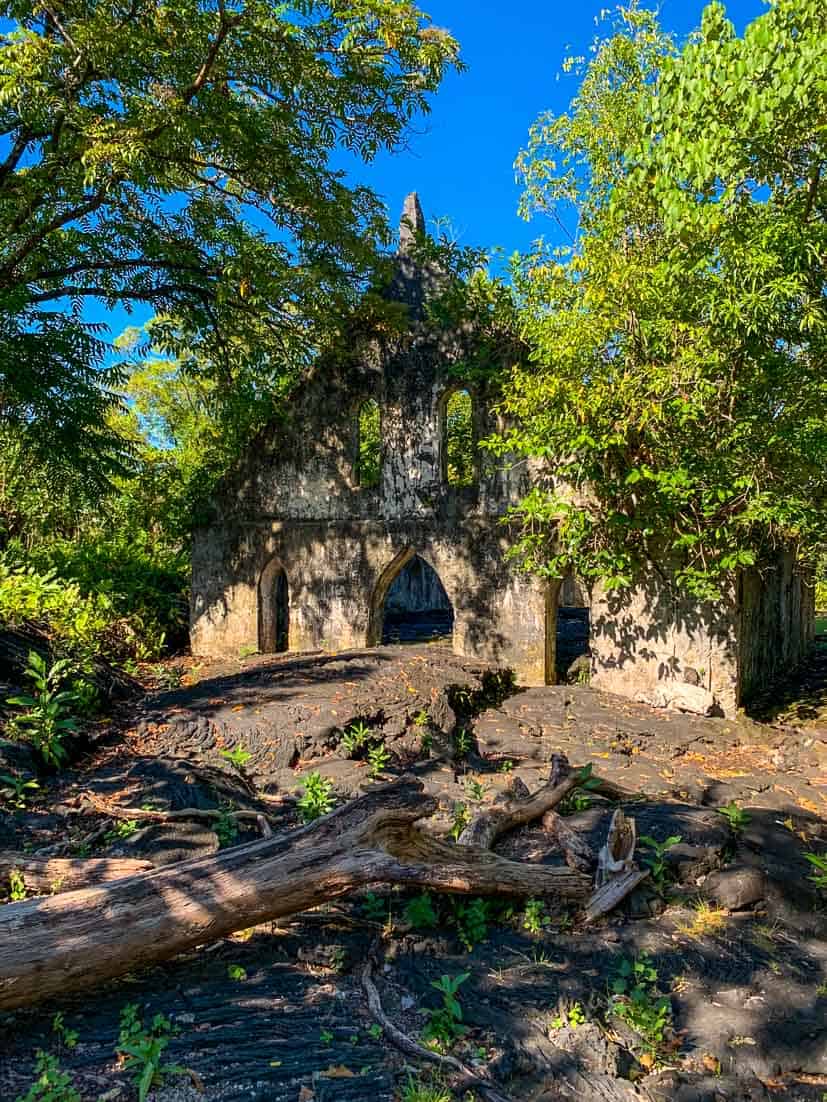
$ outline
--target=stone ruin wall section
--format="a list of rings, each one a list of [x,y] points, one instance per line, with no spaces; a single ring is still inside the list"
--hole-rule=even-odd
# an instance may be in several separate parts
[[[506,560],[507,534],[498,519],[526,491],[525,479],[481,456],[474,486],[449,486],[444,480],[444,404],[452,391],[463,387],[450,377],[451,346],[423,340],[401,349],[373,347],[355,370],[322,364],[308,382],[291,421],[274,425],[251,449],[235,477],[217,501],[215,522],[195,532],[193,547],[193,592],[192,645],[195,653],[230,656],[258,645],[259,579],[275,556],[287,573],[290,596],[290,649],[347,649],[365,646],[371,638],[371,612],[380,580],[398,555],[411,548],[437,571],[454,609],[454,650],[461,655],[490,660],[515,669],[524,684],[545,682],[545,586],[522,573]],[[381,481],[377,488],[360,488],[357,478],[358,410],[366,399],[377,400],[381,412],[382,458]],[[478,439],[495,428],[488,411],[491,397],[468,387],[474,399],[475,434]]]

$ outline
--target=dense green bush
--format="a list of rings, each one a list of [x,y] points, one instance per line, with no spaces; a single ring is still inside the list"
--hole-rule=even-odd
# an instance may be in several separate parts
[[[89,537],[78,541],[66,539],[55,540],[28,553],[29,562],[40,570],[51,570],[68,583],[76,583],[84,597],[94,597],[108,605],[118,622],[128,617],[128,629],[120,624],[121,644],[138,657],[155,657],[166,644],[177,647],[186,642],[187,619],[188,558],[184,552],[152,541],[143,533],[131,538],[122,535]]]
[[[18,543],[12,543],[0,557],[0,624],[12,627],[33,623],[51,638],[59,652],[70,654],[82,662],[99,654],[114,661],[147,660],[159,656],[167,640],[179,643],[186,624],[186,563],[181,555],[153,553],[145,546],[120,540],[91,539],[77,543],[61,539],[26,552]]]

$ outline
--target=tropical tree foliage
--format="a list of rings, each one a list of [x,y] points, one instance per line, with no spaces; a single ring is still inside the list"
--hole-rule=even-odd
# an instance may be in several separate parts
[[[456,43],[407,0],[357,0],[345,6],[317,0],[275,5],[265,0],[66,0],[57,6],[22,0],[0,0],[0,280],[0,423],[19,429],[24,445],[50,462],[71,461],[91,474],[122,470],[128,457],[111,416],[123,376],[107,365],[100,329],[87,323],[86,304],[149,306],[157,316],[150,336],[165,354],[195,356],[225,393],[267,384],[306,358],[358,292],[388,234],[379,201],[366,187],[349,187],[328,162],[332,149],[344,147],[365,159],[397,144],[450,65],[458,65]]]
[[[736,568],[758,562],[778,543],[814,549],[824,529],[827,497],[827,401],[825,284],[827,249],[827,15],[819,0],[776,0],[739,38],[719,2],[706,8],[700,28],[680,50],[660,29],[655,15],[635,5],[619,9],[611,32],[594,42],[590,58],[570,61],[582,80],[568,114],[540,118],[517,165],[525,183],[524,214],[550,214],[567,240],[555,249],[542,243],[516,267],[523,334],[533,347],[531,364],[518,366],[507,383],[504,407],[515,427],[492,444],[496,450],[534,456],[547,471],[547,481],[522,504],[522,551],[533,567],[558,575],[568,566],[615,587],[628,584],[642,559],[669,560],[687,591],[712,597]]]

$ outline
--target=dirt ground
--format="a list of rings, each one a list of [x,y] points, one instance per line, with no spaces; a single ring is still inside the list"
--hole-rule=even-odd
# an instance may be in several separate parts
[[[248,808],[266,814],[276,832],[299,824],[298,798],[308,773],[327,777],[341,802],[405,773],[414,773],[440,802],[428,829],[448,833],[459,818],[508,795],[521,781],[531,792],[547,781],[553,754],[562,754],[628,793],[621,802],[642,835],[669,845],[659,870],[615,912],[591,928],[552,901],[423,899],[381,886],[287,921],[256,927],[88,993],[0,1017],[0,1100],[13,1102],[33,1084],[36,1049],[55,1053],[83,1101],[137,1099],[136,1088],[115,1053],[123,1005],[134,1003],[146,1023],[159,1013],[173,1026],[163,1060],[186,1070],[168,1073],[149,1096],[157,1101],[235,1099],[286,1102],[432,1102],[483,1095],[450,1091],[453,1081],[394,1048],[369,1011],[361,976],[369,953],[376,958],[375,980],[387,1016],[413,1038],[421,1036],[440,1001],[432,982],[468,974],[458,991],[466,1031],[450,1050],[516,1102],[561,1099],[824,1099],[827,1095],[827,896],[816,889],[804,853],[827,851],[827,652],[817,651],[786,697],[765,702],[761,721],[700,718],[662,712],[574,685],[521,690],[502,672],[459,659],[443,646],[392,646],[357,652],[169,666],[165,674],[173,688],[158,689],[98,726],[93,746],[28,809],[0,814],[0,850],[141,856],[159,865],[255,838],[226,818],[146,825],[105,815],[101,803],[166,810]],[[666,1000],[665,1024],[652,1044],[625,1019],[612,985],[636,961],[647,969],[644,1009]],[[615,805],[585,788],[567,802],[567,822],[598,851]],[[564,860],[539,822],[504,837],[495,849],[511,858],[558,865]],[[358,723],[383,740],[391,758],[378,777],[343,749],[342,734]],[[0,743],[0,772],[20,763],[20,749]],[[73,1047],[53,1024],[56,1013],[79,1038]],[[245,762],[236,769],[226,755],[240,750]],[[655,850],[642,844],[638,855],[654,860]],[[261,794],[286,796],[277,808]]]

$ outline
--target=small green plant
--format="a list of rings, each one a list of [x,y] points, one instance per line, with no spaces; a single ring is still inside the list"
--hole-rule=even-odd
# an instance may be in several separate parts
[[[26,900],[26,890],[23,876],[18,869],[11,869],[9,873],[9,898],[11,902]]]
[[[331,1044],[334,1039],[334,1035],[331,1031],[322,1029],[320,1032],[320,1040],[323,1044],[327,1046]]]
[[[460,728],[455,731],[453,738],[455,755],[458,760],[465,758],[471,749],[473,744],[472,738],[469,732],[464,728]]]
[[[230,964],[227,969],[228,977],[231,980],[235,982],[244,982],[247,978],[247,973],[245,968],[237,964]]]
[[[370,748],[367,755],[369,776],[373,779],[378,779],[384,772],[390,761],[390,754],[385,745],[380,742]]]
[[[384,899],[378,896],[374,892],[370,891],[365,894],[360,909],[365,918],[372,922],[384,922],[388,912],[389,906]]]
[[[239,659],[243,660],[256,655],[260,652],[256,646],[248,645],[241,645],[239,648]]]
[[[186,1075],[186,1069],[179,1065],[162,1063],[163,1054],[169,1044],[174,1029],[171,1023],[163,1014],[156,1014],[147,1029],[139,1016],[137,1004],[128,1004],[121,1010],[119,1039],[116,1051],[122,1061],[124,1069],[131,1073],[137,1085],[139,1102],[145,1102],[152,1086],[161,1086],[166,1075]]]
[[[727,805],[717,809],[727,820],[733,834],[737,836],[740,835],[751,820],[751,816],[740,808],[734,801]]]
[[[413,722],[416,727],[423,727],[427,725],[429,721],[429,717],[428,712],[424,710],[420,710],[414,717]]]
[[[589,763],[579,771],[577,779],[578,783],[559,804],[559,813],[565,816],[588,810],[593,803],[589,792],[600,787],[600,781],[592,776],[592,767]]]
[[[657,987],[658,973],[648,956],[642,955],[632,960],[625,958],[621,960],[616,976],[612,984],[612,1010],[640,1037],[643,1050],[654,1058],[664,1044],[666,1032],[671,1022],[672,1011],[669,997],[659,995]]]
[[[811,852],[805,852],[803,855],[808,862],[815,868],[816,872],[810,875],[809,879],[815,883],[816,887],[823,891],[827,891],[827,853],[819,855]]]
[[[461,802],[454,802],[452,812],[452,823],[450,833],[455,842],[458,841],[460,836],[470,820],[470,815],[465,804]]]
[[[20,775],[0,774],[0,791],[7,802],[17,810],[24,810],[27,802],[28,793],[40,789],[39,784],[33,780],[28,780]]]
[[[423,1082],[410,1076],[403,1087],[400,1102],[453,1102],[454,1095],[450,1090],[433,1082]]]
[[[642,856],[642,863],[650,869],[651,882],[659,895],[664,896],[671,878],[669,866],[665,858],[666,853],[681,842],[683,836],[670,836],[662,842],[657,842],[652,836],[644,835],[638,840],[650,851]]]
[[[576,1028],[587,1021],[586,1015],[580,1003],[576,1002],[566,1010],[560,1012],[550,1023],[552,1029],[557,1030],[563,1029],[566,1026]]]
[[[355,757],[362,751],[369,741],[371,737],[371,731],[369,727],[361,721],[358,721],[345,730],[342,736],[341,743],[350,757]]]
[[[452,899],[452,923],[456,928],[458,936],[467,952],[471,952],[475,946],[485,940],[488,932],[489,906],[485,900],[477,898],[468,901]]]
[[[69,1029],[65,1024],[63,1012],[60,1012],[54,1015],[52,1022],[52,1031],[57,1037],[60,1044],[71,1050],[76,1047],[78,1041],[79,1035],[77,1031]]]
[[[540,934],[544,928],[548,927],[551,921],[541,900],[531,899],[526,902],[523,918],[523,928],[530,933],[536,935]]]
[[[372,1039],[377,1040],[382,1036],[382,1027],[378,1023],[374,1023],[369,1027],[368,1032]]]
[[[469,799],[480,802],[484,799],[485,793],[485,786],[480,782],[473,778],[466,779],[466,795]]]
[[[37,1077],[25,1095],[18,1096],[15,1102],[82,1102],[80,1094],[73,1088],[71,1074],[61,1070],[56,1056],[39,1049],[36,1052],[35,1073]]]
[[[138,821],[134,819],[117,821],[112,829],[106,832],[104,836],[104,841],[109,844],[121,840],[125,840],[131,837],[138,829]]]
[[[232,814],[229,808],[225,807],[221,809],[221,814],[214,820],[212,828],[218,839],[220,849],[234,845],[237,840],[239,832],[238,823],[236,819]]]
[[[73,691],[61,689],[61,685],[73,671],[73,666],[66,658],[49,665],[36,651],[30,651],[24,675],[33,683],[33,695],[26,694],[7,698],[6,703],[24,710],[10,721],[9,726],[13,732],[30,742],[48,765],[60,766],[68,755],[63,743],[64,739],[78,731],[77,723],[71,712],[77,700]]]
[[[230,750],[225,749],[220,751],[222,757],[229,762],[230,765],[239,772],[242,772],[246,764],[250,759],[252,754],[239,745]]]
[[[333,793],[333,783],[328,779],[323,777],[317,772],[313,772],[306,777],[304,783],[304,793],[297,803],[300,816],[304,823],[309,823],[329,813],[332,809],[334,804]]]
[[[506,759],[498,764],[498,772],[502,774],[508,774],[512,772],[514,767],[514,763],[511,759]]]
[[[82,678],[71,681],[70,690],[73,695],[75,711],[81,716],[89,718],[97,714],[101,708],[101,699],[97,687],[91,682]]]
[[[156,680],[161,688],[167,690],[173,690],[181,687],[182,677],[182,670],[177,666],[158,663],[152,667],[152,672]]]
[[[463,1024],[463,1014],[461,1005],[457,997],[457,992],[462,984],[466,982],[470,974],[466,972],[453,977],[444,974],[438,981],[432,981],[430,985],[442,995],[442,1006],[428,1011],[428,1021],[423,1032],[424,1039],[439,1047],[449,1048],[468,1031]]]
[[[422,929],[434,928],[438,925],[439,919],[429,892],[423,892],[409,901],[406,907],[405,914],[406,921],[415,928]]]

